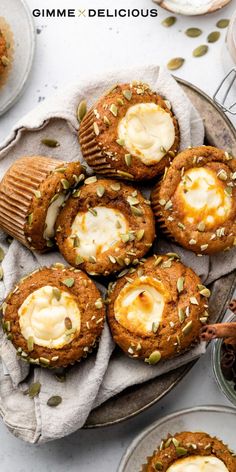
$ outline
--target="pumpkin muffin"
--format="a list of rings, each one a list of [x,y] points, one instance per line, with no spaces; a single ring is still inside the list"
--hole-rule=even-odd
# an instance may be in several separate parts
[[[59,249],[63,256],[71,265],[80,267],[91,275],[106,275],[119,270],[133,263],[138,263],[138,259],[148,252],[152,245],[155,235],[154,219],[149,200],[145,200],[141,193],[133,187],[126,185],[120,181],[105,179],[99,180],[94,176],[86,179],[83,186],[69,198],[57,219],[56,226],[56,238]]]
[[[134,82],[130,84],[115,85],[105,96],[100,98],[93,108],[86,114],[80,126],[79,137],[83,156],[96,173],[133,180],[141,180],[150,179],[163,172],[178,151],[180,142],[180,135],[177,121],[171,110],[171,106],[169,102],[153,91],[145,83]]]
[[[0,78],[6,71],[6,69],[9,65],[10,61],[8,57],[8,52],[7,41],[5,36],[2,30],[0,28]]]
[[[22,157],[16,160],[6,173],[0,184],[0,228],[13,237],[17,239],[23,244],[33,250],[43,252],[54,246],[54,228],[58,212],[65,202],[70,192],[78,183],[84,179],[83,168],[79,162],[68,163],[63,161],[42,156],[33,156],[31,157]]]
[[[207,299],[210,295],[210,291],[202,285],[200,279],[192,270],[181,263],[176,254],[150,257],[136,269],[124,275],[115,283],[111,286],[108,296],[108,319],[112,335],[114,340],[126,354],[133,358],[143,359],[152,366],[161,360],[172,358],[182,353],[199,341],[200,328],[206,323],[208,315],[207,310],[208,306]]]
[[[2,324],[5,331],[15,347],[20,358],[33,364],[51,368],[65,366],[86,357],[95,345],[101,334],[104,322],[105,312],[101,295],[94,283],[82,271],[66,267],[61,264],[56,264],[50,268],[42,268],[23,278],[8,296],[2,306],[3,319]]]
[[[203,432],[180,432],[173,437],[170,435],[161,443],[160,447],[154,452],[153,456],[148,459],[148,463],[143,468],[143,472],[152,472],[156,471],[169,472],[199,472],[236,472],[236,458],[232,451],[218,439]]]
[[[198,254],[210,254],[229,249],[236,244],[236,161],[228,152],[209,146],[203,146],[195,148],[190,148],[180,153],[173,161],[161,183],[157,184],[151,195],[152,206],[157,222],[166,236],[188,249]]]

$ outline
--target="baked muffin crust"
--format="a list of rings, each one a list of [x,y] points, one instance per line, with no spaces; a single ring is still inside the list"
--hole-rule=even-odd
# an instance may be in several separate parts
[[[119,270],[135,262],[149,250],[153,242],[155,234],[153,213],[150,207],[150,202],[146,200],[138,190],[119,181],[107,179],[98,180],[95,176],[87,179],[79,191],[73,194],[67,202],[57,219],[56,226],[56,237],[60,252],[71,265],[80,267],[91,275],[106,275]]]
[[[5,37],[3,33],[0,28],[0,76],[5,73],[6,69],[7,68],[9,64],[8,51],[7,46],[7,42]]]
[[[192,270],[181,263],[175,253],[163,256],[156,255],[149,258],[135,270],[125,275],[112,285],[108,298],[108,320],[114,341],[120,346],[122,350],[132,358],[143,359],[150,364],[155,364],[162,359],[169,359],[182,353],[199,341],[199,334],[202,324],[206,323],[208,315],[207,310],[208,306],[207,299],[210,295],[210,291],[202,285],[200,279]]]
[[[191,470],[210,472],[213,470],[216,472],[235,472],[236,468],[236,459],[232,452],[218,439],[212,437],[206,433],[202,432],[182,432],[177,434],[173,438],[170,434],[165,440],[163,440],[158,450],[154,452],[153,456],[149,459],[147,464],[143,468],[143,472],[152,472],[156,471],[169,472],[186,472],[191,463],[192,467],[197,467]]]
[[[187,149],[176,156],[161,183],[157,184],[151,195],[152,206],[157,222],[166,236],[177,242],[182,246],[198,254],[210,254],[229,249],[236,244],[236,160],[230,155],[222,150],[209,146],[202,146],[195,148]]]
[[[54,368],[72,364],[88,354],[96,344],[102,332],[104,321],[105,311],[101,295],[94,283],[82,271],[67,267],[60,264],[56,264],[50,268],[43,268],[36,271],[21,280],[15,288],[8,296],[2,306],[3,318],[2,324],[8,336],[17,350],[17,354],[23,359],[33,364]]]
[[[95,105],[83,119],[80,127],[79,136],[82,152],[88,163],[97,173],[132,180],[141,180],[150,179],[163,172],[165,167],[176,154],[179,148],[180,138],[178,123],[170,108],[170,104],[145,84],[137,82],[115,85],[105,96],[101,97]]]

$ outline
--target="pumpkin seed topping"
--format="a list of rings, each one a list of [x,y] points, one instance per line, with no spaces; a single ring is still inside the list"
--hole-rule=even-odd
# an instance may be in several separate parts
[[[195,245],[197,241],[194,239],[190,239],[189,242],[190,245]]]
[[[61,179],[61,182],[62,186],[65,190],[69,189],[70,185],[69,181],[65,179]]]
[[[199,305],[198,301],[197,301],[196,297],[190,297],[190,303],[194,305]]]
[[[180,294],[183,291],[184,287],[185,278],[183,277],[179,277],[177,281],[177,289]]]
[[[228,177],[227,178],[227,174],[225,170],[223,169],[222,169],[217,173],[217,177],[221,180],[224,181],[226,181]]]
[[[117,174],[126,179],[132,179],[133,181],[134,177],[131,173],[129,173],[124,171],[118,170],[117,169]]]
[[[206,54],[207,53],[209,48],[208,45],[201,45],[199,46],[193,50],[193,56],[196,57],[200,57]]]
[[[59,290],[56,286],[52,291],[53,297],[55,297],[57,301],[59,301],[61,297],[61,293],[60,288]]]
[[[203,296],[207,298],[209,298],[211,294],[211,292],[207,287],[203,286],[202,285],[199,291],[199,293]]]
[[[175,24],[177,20],[178,19],[174,16],[170,16],[166,18],[160,23],[165,27],[169,27]]]
[[[95,307],[98,309],[101,309],[103,306],[103,302],[101,298],[98,298],[95,303]]]
[[[162,471],[163,469],[163,464],[159,461],[155,463],[155,469],[158,471]]]
[[[185,314],[183,309],[182,308],[178,308],[178,314],[179,320],[182,324],[184,322],[185,318]]]
[[[32,398],[36,397],[40,392],[41,388],[41,386],[40,382],[34,382],[36,383],[32,383],[29,388],[28,393],[29,397]]]
[[[3,66],[6,67],[9,65],[10,61],[8,57],[4,55],[4,56],[1,57],[1,61]]]
[[[87,112],[87,105],[85,100],[82,100],[79,104],[77,110],[77,118],[79,122],[80,123],[83,119],[85,116]]]
[[[85,178],[84,184],[88,185],[93,183],[97,182],[97,178],[96,176],[92,176],[90,177],[86,179]]]
[[[109,126],[110,126],[111,122],[110,121],[107,117],[108,116],[104,116],[103,120],[106,125]]]
[[[45,138],[41,140],[41,143],[48,147],[53,148],[59,147],[60,145],[60,144],[57,140],[49,138]]]
[[[193,38],[198,37],[202,34],[202,30],[198,28],[194,27],[190,27],[192,28],[188,28],[185,32],[185,34],[189,37]]]
[[[94,131],[96,136],[98,136],[100,133],[100,131],[97,123],[95,121],[93,124]]]
[[[2,248],[0,246],[0,262],[2,262],[5,256],[5,254]]]
[[[41,198],[41,192],[37,190],[35,191],[34,192],[36,198]]]
[[[68,317],[67,316],[64,320],[65,327],[67,330],[71,330],[72,328],[72,322],[70,318]]]
[[[136,239],[137,241],[141,241],[145,233],[145,232],[142,228],[140,231],[139,229],[136,233]]]
[[[122,92],[124,97],[129,101],[131,100],[132,96],[132,92],[129,90],[123,90]]]
[[[208,247],[208,244],[204,244],[206,245],[202,245],[200,246],[201,250],[201,251],[205,251]]]
[[[73,278],[67,278],[63,280],[62,283],[69,288],[70,288],[74,285],[75,281],[75,279]]]
[[[118,145],[123,146],[125,145],[125,143],[124,139],[117,139],[116,142]]]
[[[188,322],[182,329],[182,331],[184,335],[188,335],[191,332],[193,323],[192,320]]]
[[[132,158],[130,154],[126,154],[125,157],[125,162],[127,166],[130,166],[131,164]]]
[[[34,347],[34,338],[31,336],[30,336],[27,341],[27,347],[29,352],[33,351]]]
[[[102,197],[104,195],[105,191],[105,190],[104,186],[100,185],[99,184],[96,190],[96,194],[97,192],[98,197]]]
[[[207,38],[208,43],[213,43],[217,41],[220,37],[220,32],[218,31],[214,31],[210,33]]]
[[[161,359],[161,355],[160,351],[156,350],[157,351],[152,352],[150,356],[148,356],[150,357],[145,359],[145,362],[151,365],[154,365],[158,363]]]
[[[184,64],[185,60],[185,59],[181,57],[177,57],[172,59],[167,63],[167,68],[170,70],[176,70],[178,69]]]
[[[117,117],[118,113],[118,109],[116,105],[114,104],[112,104],[109,109],[110,111],[113,115],[113,116]]]
[[[205,223],[204,222],[200,222],[197,227],[197,230],[201,232],[204,232],[205,228]]]
[[[77,255],[76,259],[75,264],[78,265],[82,264],[84,261],[85,260],[81,257],[83,256]]]
[[[93,208],[88,208],[88,210],[93,216],[97,216],[97,211]]]
[[[143,210],[140,208],[133,205],[130,206],[132,214],[135,216],[142,216],[143,214]]]
[[[0,280],[3,280],[4,272],[3,273],[3,269],[0,265]]]
[[[178,457],[180,457],[185,455],[189,452],[188,451],[186,448],[182,447],[176,447],[176,452]]]
[[[59,396],[53,396],[49,398],[47,402],[47,405],[51,407],[56,407],[62,402],[62,398]]]
[[[152,325],[152,332],[155,334],[157,331],[159,327],[159,323],[157,322],[153,322]]]
[[[116,182],[118,183],[111,184],[111,189],[115,191],[119,191],[121,188],[121,187],[120,183]]]
[[[229,23],[229,19],[223,19],[219,20],[216,24],[217,27],[222,29],[228,27]]]

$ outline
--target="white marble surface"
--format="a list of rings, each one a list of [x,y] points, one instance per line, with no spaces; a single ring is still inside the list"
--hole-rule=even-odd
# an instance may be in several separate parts
[[[225,33],[223,29],[221,40],[210,47],[209,53],[204,57],[197,59],[191,57],[192,51],[197,45],[204,43],[206,35],[215,28],[216,21],[220,18],[229,18],[236,7],[236,1],[233,0],[229,6],[219,13],[199,18],[179,18],[175,26],[167,30],[161,24],[161,19],[169,15],[163,10],[159,8],[159,18],[141,19],[92,19],[84,18],[52,19],[35,18],[36,27],[38,31],[36,55],[32,72],[27,89],[20,101],[4,116],[0,119],[0,141],[7,135],[15,122],[41,100],[49,96],[57,89],[81,76],[95,76],[97,72],[106,71],[115,68],[152,63],[164,64],[173,56],[182,56],[186,58],[186,63],[177,75],[195,84],[211,96],[225,73],[222,61],[222,50]],[[213,377],[209,351],[197,364],[179,385],[159,403],[132,420],[116,426],[97,430],[79,431],[68,438],[39,447],[25,444],[11,436],[0,422],[0,472],[63,472],[68,469],[72,472],[111,472],[115,471],[122,455],[129,443],[141,430],[159,417],[181,408],[199,404],[229,404],[219,391]],[[75,0],[50,0],[28,0],[29,8],[80,8],[84,7],[105,8],[153,8],[151,0],[92,0],[82,3]],[[189,40],[182,32],[189,26],[198,26],[205,32],[203,37]]]

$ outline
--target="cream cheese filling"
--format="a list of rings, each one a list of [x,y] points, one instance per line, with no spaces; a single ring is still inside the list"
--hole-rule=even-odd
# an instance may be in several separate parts
[[[213,456],[187,456],[189,457],[179,459],[172,464],[167,470],[167,472],[229,472],[228,469],[223,462],[219,459]]]
[[[122,239],[122,234],[126,234],[128,232],[129,226],[128,222],[123,214],[116,209],[99,206],[85,212],[79,212],[74,219],[71,229],[70,241],[76,248],[76,253],[85,259],[89,259],[91,256],[96,257],[106,251],[119,245]]]
[[[178,186],[175,194],[180,210],[184,215],[184,222],[195,223],[202,221],[205,223],[207,228],[222,224],[226,220],[230,213],[232,206],[232,199],[225,191],[225,184],[217,178],[217,174],[209,169],[203,168],[193,168],[185,172],[181,181]]]
[[[115,301],[114,308],[115,319],[124,327],[130,331],[138,335],[149,334],[156,331],[161,321],[165,303],[165,291],[161,282],[153,277],[147,276],[142,276],[142,277],[134,279],[134,281],[124,286]]]
[[[159,162],[166,153],[172,146],[175,140],[175,129],[171,115],[158,105],[154,103],[142,103],[129,107],[123,119],[120,120],[118,127],[118,138],[124,142],[124,146],[130,154],[139,158],[145,165],[151,165]]]
[[[68,196],[64,193],[59,193],[57,198],[49,205],[45,221],[45,229],[43,235],[44,239],[49,239],[54,237],[55,235],[55,225],[57,217],[59,213],[59,211],[62,205],[65,201],[67,197]]]
[[[46,285],[32,292],[24,301],[18,311],[19,321],[21,333],[27,341],[32,336],[34,344],[49,348],[58,348],[62,347],[70,342],[75,334],[80,332],[81,321],[80,310],[72,295],[65,291],[62,291],[55,287]]]

